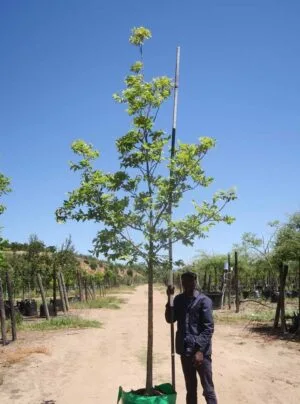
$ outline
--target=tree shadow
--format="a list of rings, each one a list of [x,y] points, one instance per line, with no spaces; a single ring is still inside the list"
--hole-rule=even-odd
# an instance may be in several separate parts
[[[291,333],[289,332],[283,333],[280,328],[274,328],[272,324],[263,324],[259,323],[253,324],[249,325],[248,324],[247,330],[252,333],[259,335],[267,339],[268,340],[282,340],[290,342],[300,343],[300,333]]]

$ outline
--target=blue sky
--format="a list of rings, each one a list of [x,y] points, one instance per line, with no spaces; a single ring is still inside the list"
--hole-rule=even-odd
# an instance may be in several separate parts
[[[114,149],[115,140],[129,129],[129,121],[122,107],[113,102],[111,94],[123,88],[123,80],[131,63],[137,59],[136,49],[127,43],[131,27],[145,25],[153,31],[153,38],[145,47],[145,62],[149,77],[165,74],[173,76],[176,46],[181,45],[181,69],[178,120],[178,138],[187,142],[195,142],[199,136],[211,136],[217,138],[217,146],[204,163],[208,173],[216,178],[211,191],[236,185],[239,199],[226,210],[237,218],[232,226],[219,225],[211,232],[208,239],[196,242],[194,248],[175,247],[175,257],[190,261],[200,249],[226,253],[240,238],[243,232],[266,233],[266,222],[274,219],[285,220],[287,214],[300,209],[300,189],[298,183],[300,172],[299,154],[300,148],[300,74],[300,1],[244,0],[189,1],[153,0],[149,2],[126,1],[62,0],[31,0],[25,1],[5,0],[0,3],[0,138],[0,170],[12,179],[13,192],[3,199],[8,209],[0,218],[4,236],[12,241],[25,242],[30,234],[35,233],[48,245],[60,245],[70,233],[77,250],[84,253],[89,250],[98,225],[71,223],[63,225],[55,223],[54,211],[62,202],[67,192],[75,188],[79,180],[68,168],[68,161],[72,159],[70,145],[73,140],[80,138],[92,143],[101,151],[100,168],[113,171],[118,165]],[[166,130],[171,130],[171,103],[162,111],[158,125]],[[186,201],[178,214],[182,215],[191,209],[191,201]],[[208,196],[199,191],[197,198]]]

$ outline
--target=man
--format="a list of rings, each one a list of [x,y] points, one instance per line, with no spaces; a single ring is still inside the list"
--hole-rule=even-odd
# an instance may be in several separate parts
[[[174,298],[174,307],[173,311],[167,302],[165,316],[168,323],[177,321],[176,344],[176,353],[181,356],[181,362],[184,375],[187,393],[186,400],[186,404],[197,404],[197,372],[199,375],[203,389],[203,393],[207,404],[217,404],[217,400],[212,379],[212,364],[211,360],[212,346],[211,340],[214,329],[212,310],[212,303],[210,299],[196,289],[197,275],[192,272],[187,272],[181,275],[182,284],[184,292],[178,295]],[[174,294],[174,287],[168,286],[167,293],[169,296]]]

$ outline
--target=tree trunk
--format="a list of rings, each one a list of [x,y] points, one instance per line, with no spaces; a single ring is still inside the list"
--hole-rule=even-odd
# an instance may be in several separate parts
[[[283,270],[283,274],[281,288],[281,297],[280,301],[281,305],[281,330],[284,334],[287,330],[285,318],[285,290],[286,280],[288,272],[288,265],[284,265]]]
[[[88,280],[84,279],[84,285],[85,297],[85,301],[88,301],[88,294],[87,281]]]
[[[59,274],[61,281],[63,293],[64,298],[65,302],[66,310],[69,311],[69,305],[67,293],[64,277],[63,273],[61,271]]]
[[[153,246],[151,241],[150,243],[149,257],[148,268],[148,327],[147,350],[147,363],[146,386],[146,394],[150,395],[152,390],[153,384],[153,260],[152,256],[153,252]]]
[[[40,291],[42,299],[42,300],[44,307],[45,315],[47,320],[50,320],[50,318],[47,303],[45,293],[42,282],[42,279],[40,274],[37,274],[37,278]]]
[[[57,273],[55,265],[53,267],[53,294],[54,316],[57,316],[57,308],[56,304],[57,298],[56,292],[57,284]]]
[[[61,300],[64,314],[66,314],[66,307],[65,302],[63,289],[62,284],[61,277],[59,276],[56,278],[58,279],[58,283],[60,295]]]
[[[17,338],[16,321],[16,320],[14,304],[13,291],[12,283],[11,280],[9,272],[7,270],[6,274],[7,286],[8,296],[10,307],[11,320],[12,334],[12,339],[14,342]]]
[[[209,274],[208,279],[208,286],[207,289],[209,293],[211,290],[211,274]]]
[[[279,273],[280,291],[276,309],[276,311],[273,328],[277,328],[279,323],[279,318],[281,318],[281,328],[284,333],[286,329],[285,318],[285,301],[284,296],[286,279],[288,271],[288,266],[281,263],[279,269]]]
[[[231,275],[230,258],[230,254],[228,254],[228,309],[231,309]]]
[[[207,287],[207,272],[205,269],[205,272],[203,282],[203,290],[206,291]]]
[[[5,345],[7,344],[6,333],[6,326],[5,319],[6,321],[5,310],[4,300],[2,282],[0,278],[0,312],[1,328],[2,344]]]
[[[300,315],[300,258],[299,256],[298,267],[298,307],[299,317]]]
[[[215,291],[218,291],[218,280],[217,273],[217,269],[215,266],[214,271],[214,283]]]
[[[235,253],[235,262],[234,266],[235,272],[235,292],[236,298],[235,296],[236,302],[235,300],[236,306],[236,313],[239,313],[239,303],[240,305],[239,296],[239,279],[238,262],[238,254],[236,250]]]
[[[84,301],[83,293],[82,288],[82,283],[81,274],[79,270],[77,272],[78,285],[79,291],[80,300],[81,302]]]

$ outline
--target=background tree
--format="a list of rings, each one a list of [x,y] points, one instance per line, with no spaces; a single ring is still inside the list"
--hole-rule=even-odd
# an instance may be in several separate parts
[[[300,316],[300,212],[296,212],[290,216],[288,222],[282,226],[280,228],[277,234],[274,246],[274,261],[281,269],[280,274],[280,288],[281,294],[277,306],[274,322],[274,327],[278,327],[279,318],[281,312],[281,326],[284,332],[286,327],[284,322],[285,306],[285,293],[286,279],[290,268],[296,272],[296,267],[298,270],[298,283],[296,273],[294,273],[294,280],[293,282],[294,288],[298,288],[299,307],[298,308],[299,311],[298,316]],[[281,262],[287,264],[286,271],[281,268]]]
[[[11,192],[10,183],[10,179],[4,175],[5,174],[0,173],[0,198],[2,198],[2,196],[10,192]],[[6,208],[5,207],[1,202],[0,204],[0,216],[4,212]]]
[[[273,251],[277,233],[280,226],[278,221],[269,222],[269,226],[271,230],[271,234],[267,238],[263,236],[260,237],[253,233],[248,232],[243,234],[241,246],[247,255],[251,262],[252,260],[253,268],[256,272],[255,279],[262,279],[266,284],[270,285],[274,288],[277,283],[277,268],[274,264],[273,257]]]
[[[70,234],[65,240],[61,246],[54,255],[54,271],[58,270],[63,272],[66,285],[67,290],[72,286],[74,287],[77,282],[77,271],[79,267],[79,262],[76,255],[76,251]]]
[[[216,291],[220,290],[222,281],[222,276],[224,267],[224,263],[227,259],[227,256],[223,254],[210,254],[202,250],[200,254],[193,263],[193,269],[198,275],[199,282],[201,289],[205,291],[210,291],[212,288]]]
[[[213,139],[204,137],[196,144],[178,143],[174,158],[170,162],[168,147],[170,136],[163,131],[155,128],[157,117],[163,103],[168,100],[172,92],[173,84],[172,80],[165,76],[157,77],[147,82],[144,75],[143,48],[144,41],[152,36],[148,29],[141,27],[132,29],[130,43],[138,47],[141,59],[131,66],[131,72],[125,79],[126,88],[119,94],[115,94],[114,99],[118,102],[126,105],[128,114],[132,119],[132,126],[128,132],[116,141],[116,145],[120,163],[120,169],[114,173],[106,173],[98,169],[94,169],[92,163],[100,154],[90,145],[81,140],[73,142],[72,149],[82,160],[71,165],[71,170],[81,172],[81,182],[79,188],[69,193],[68,199],[64,201],[63,206],[56,211],[57,220],[63,222],[70,218],[79,221],[92,220],[103,224],[94,241],[95,254],[102,254],[113,261],[117,259],[132,263],[142,260],[146,264],[148,279],[148,328],[146,394],[151,394],[153,382],[153,276],[155,267],[166,264],[167,260],[166,252],[171,227],[173,244],[180,241],[185,245],[193,245],[195,237],[204,237],[211,227],[220,222],[231,223],[234,218],[221,213],[226,204],[235,198],[235,193],[221,191],[213,195],[210,202],[194,203],[194,212],[182,218],[177,218],[170,223],[170,217],[168,213],[169,195],[172,190],[174,208],[178,207],[187,191],[191,191],[197,187],[206,187],[212,183],[213,178],[206,176],[202,166],[202,160],[215,144]],[[173,176],[171,181],[167,174],[170,170],[171,163]]]

